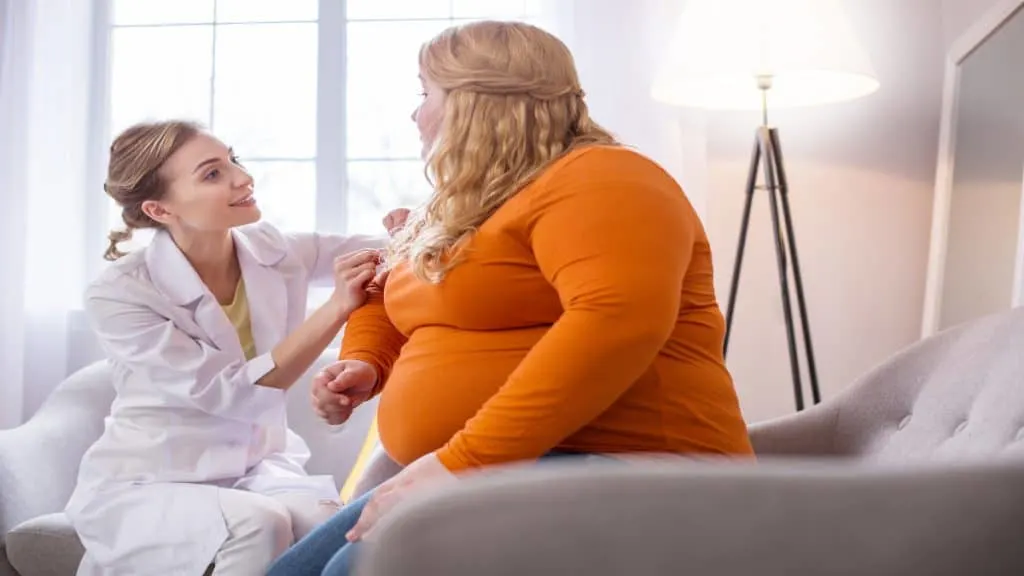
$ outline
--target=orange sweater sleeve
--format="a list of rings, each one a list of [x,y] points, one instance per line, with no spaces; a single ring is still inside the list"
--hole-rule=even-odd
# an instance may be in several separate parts
[[[451,471],[506,462],[538,458],[603,412],[648,369],[674,329],[680,304],[682,281],[689,263],[698,223],[696,216],[678,186],[655,165],[624,151],[586,152],[552,176],[532,200],[523,230],[542,273],[558,292],[564,313],[526,356],[494,397],[435,455]]]
[[[378,379],[374,394],[379,393],[389,377],[392,368],[406,339],[394,326],[389,319],[385,309],[382,292],[374,291],[369,294],[367,302],[351,314],[345,326],[339,358],[364,361],[373,366],[377,373]]]

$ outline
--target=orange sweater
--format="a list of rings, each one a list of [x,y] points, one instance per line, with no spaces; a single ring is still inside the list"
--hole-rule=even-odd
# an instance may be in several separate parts
[[[380,439],[390,456],[403,465],[433,451],[450,471],[536,458],[553,449],[606,453],[648,451],[687,453],[752,454],[751,446],[723,354],[724,322],[715,298],[709,244],[698,217],[675,181],[653,162],[625,148],[589,147],[567,154],[498,210],[473,236],[464,260],[438,285],[421,282],[405,264],[393,270],[384,293],[353,314],[345,331],[341,357],[366,361],[375,366],[383,384],[378,416]]]

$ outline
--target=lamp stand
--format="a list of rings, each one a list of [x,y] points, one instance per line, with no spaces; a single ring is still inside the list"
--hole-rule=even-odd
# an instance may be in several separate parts
[[[763,124],[757,130],[746,186],[746,195],[726,312],[726,329],[723,353],[727,353],[740,274],[748,229],[753,198],[756,188],[768,191],[783,309],[786,327],[796,409],[800,412],[804,407],[803,390],[790,297],[789,278],[787,267],[787,253],[792,262],[794,280],[809,374],[811,392],[814,405],[821,401],[801,275],[797,254],[788,198],[788,188],[777,129],[767,125],[767,107],[763,106]],[[764,104],[771,79],[759,78]],[[764,186],[757,186],[757,171],[763,167]],[[785,232],[783,236],[779,215],[780,204]]]

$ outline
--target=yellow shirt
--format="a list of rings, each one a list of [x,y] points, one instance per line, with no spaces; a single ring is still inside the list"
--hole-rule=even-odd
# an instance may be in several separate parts
[[[227,305],[222,305],[222,309],[237,332],[240,343],[246,359],[250,360],[256,356],[256,349],[251,330],[251,318],[245,290],[244,282],[241,278],[237,285],[235,294],[231,303]]]

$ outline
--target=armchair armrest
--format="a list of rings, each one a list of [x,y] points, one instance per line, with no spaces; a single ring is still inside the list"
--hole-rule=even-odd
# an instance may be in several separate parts
[[[16,428],[0,431],[0,542],[11,528],[30,518],[63,510],[75,484],[81,456],[102,432],[104,418],[108,413],[113,397],[109,366],[104,362],[98,362],[79,371],[61,383],[35,415],[27,422]]]
[[[1024,573],[1024,547],[1019,546],[1019,523],[1024,514],[1024,464],[937,465],[895,468],[842,461],[779,461],[755,465],[686,463],[548,465],[463,481],[412,498],[383,520],[375,540],[368,543],[355,574],[362,576],[395,576],[405,574],[458,576],[484,574],[491,576],[581,574],[597,576],[682,574],[786,576],[803,573],[829,576],[930,574],[936,576]]]
[[[749,433],[756,453],[760,456],[823,456],[838,455],[835,440],[839,409],[837,404],[827,405],[819,404],[797,413],[754,424],[749,427]]]

